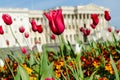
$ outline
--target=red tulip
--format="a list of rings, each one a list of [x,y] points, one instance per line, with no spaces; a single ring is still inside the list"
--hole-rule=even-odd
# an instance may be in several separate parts
[[[45,80],[54,80],[54,78],[45,78]]]
[[[90,25],[92,28],[93,29],[97,28],[96,27],[94,24],[90,24]]]
[[[31,22],[30,22],[32,26],[32,29],[35,33],[37,30],[37,25],[35,20],[31,20]]]
[[[52,41],[53,40],[55,40],[55,35],[53,33],[51,36]]]
[[[84,36],[88,36],[90,33],[90,29],[84,29],[83,32]]]
[[[64,22],[63,16],[62,13],[62,9],[57,9],[59,10],[51,10],[50,13],[44,13],[44,14],[47,18],[49,21],[49,25],[51,30],[54,34],[59,35],[64,32],[65,27]]]
[[[120,30],[116,29],[115,32],[118,33],[120,32]]]
[[[99,22],[98,14],[91,14],[91,17],[94,25],[96,26]]]
[[[22,47],[21,49],[23,54],[26,54],[27,50],[26,47]]]
[[[111,17],[108,11],[104,11],[104,16],[107,21],[110,21],[111,19]]]
[[[3,20],[6,25],[11,25],[12,24],[12,20],[11,16],[7,14],[3,14],[2,17]]]
[[[4,31],[1,25],[0,26],[0,34],[3,35],[4,33]]]
[[[80,28],[80,32],[83,32],[83,29],[85,28],[81,27]]]
[[[112,28],[110,26],[108,29],[108,32],[112,32]]]
[[[37,25],[37,31],[40,33],[44,32],[43,31],[42,25]]]
[[[28,38],[29,36],[29,35],[26,31],[24,34],[25,38]]]
[[[19,32],[24,33],[25,29],[22,25],[20,28],[19,26]]]

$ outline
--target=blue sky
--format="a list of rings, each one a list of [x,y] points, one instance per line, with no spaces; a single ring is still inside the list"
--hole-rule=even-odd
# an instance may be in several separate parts
[[[58,6],[73,6],[82,5],[86,5],[91,3],[95,3],[94,4],[108,8],[111,10],[111,14],[112,20],[110,21],[111,25],[116,26],[116,28],[120,28],[120,21],[119,23],[120,19],[120,7],[119,3],[120,5],[120,0],[0,0],[0,7],[3,8],[26,8],[38,10],[47,9],[52,8]]]

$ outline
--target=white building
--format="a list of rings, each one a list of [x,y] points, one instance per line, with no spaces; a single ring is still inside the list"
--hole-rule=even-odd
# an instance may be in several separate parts
[[[21,45],[22,46],[26,46],[28,44],[31,45],[34,45],[36,41],[40,41],[41,43],[42,44],[58,42],[58,39],[54,40],[52,40],[51,41],[50,36],[52,33],[50,30],[48,23],[48,21],[44,15],[43,14],[44,10],[29,10],[25,8],[23,9],[4,8],[0,8],[0,25],[2,25],[4,29],[5,33],[3,37],[3,35],[0,35],[0,47],[5,47],[7,46],[5,41],[6,39],[9,40],[10,44],[9,47],[18,46],[18,43],[17,45],[16,41],[11,34],[10,30],[9,26],[6,26],[3,21],[2,19],[2,15],[3,13],[7,13],[7,14],[11,15],[12,19],[13,19],[13,23],[10,27],[12,27],[14,33],[18,41]],[[69,40],[73,45],[75,42],[75,36],[78,36],[80,40],[84,41],[83,40],[83,36],[81,32],[79,30],[80,27],[84,27],[85,26],[90,29],[91,29],[91,35],[94,35],[94,31],[90,26],[90,25],[92,22],[91,17],[90,15],[94,13],[95,13],[99,15],[99,24],[98,24],[95,32],[105,29],[107,27],[106,22],[104,18],[104,11],[109,9],[103,7],[97,6],[93,4],[88,4],[90,5],[82,6],[77,6],[73,7],[63,6],[54,8],[54,9],[61,8],[63,11],[64,20],[65,24],[65,30],[62,35],[66,39],[64,40]],[[43,33],[34,32],[31,30],[31,26],[29,21],[32,19],[35,19],[37,22],[37,24],[42,24],[43,28]],[[24,26],[26,30],[26,32],[29,32],[30,36],[27,40],[28,43],[26,44],[26,42],[24,36],[19,32],[19,28],[20,26]],[[100,38],[99,34],[98,33],[97,38]],[[92,38],[91,37],[90,35],[88,39]]]

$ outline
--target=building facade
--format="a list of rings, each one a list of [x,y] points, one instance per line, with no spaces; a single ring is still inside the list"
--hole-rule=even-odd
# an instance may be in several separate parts
[[[10,27],[12,28],[13,32],[21,46],[27,46],[25,45],[31,46],[35,45],[36,41],[41,43],[42,44],[56,43],[60,41],[58,40],[57,36],[55,40],[52,40],[50,37],[52,33],[50,30],[48,21],[44,15],[42,14],[45,12],[50,10],[29,10],[25,8],[23,9],[4,8],[0,8],[0,25],[2,25],[5,33],[3,34],[5,35],[0,35],[0,47],[7,47],[6,42],[6,40],[9,40],[10,44],[9,46],[11,47],[15,47],[18,46],[18,45],[15,39],[14,39],[10,30]],[[75,37],[77,36],[82,42],[83,40],[83,35],[79,30],[80,27],[84,27],[85,26],[91,30],[91,35],[87,37],[90,41],[92,38],[91,36],[95,34],[95,33],[105,29],[107,27],[107,23],[104,18],[104,11],[109,9],[92,4],[88,4],[90,5],[81,6],[77,6],[73,7],[64,6],[53,8],[56,9],[60,8],[62,9],[62,13],[64,18],[65,26],[65,30],[62,34],[65,40],[65,41],[69,40],[71,44],[75,44],[76,42]],[[43,32],[42,33],[34,32],[32,31],[30,22],[29,21],[33,19],[36,20],[37,24],[41,24],[43,28]],[[99,15],[99,24],[97,26],[96,30],[93,30],[90,26],[90,25],[92,22],[91,17],[90,15],[95,13]],[[5,25],[2,19],[2,14],[3,14],[6,13],[10,15],[12,17],[13,23],[11,26],[9,26]],[[28,39],[25,39],[23,35],[19,32],[19,28],[20,26],[24,26],[25,28],[25,32],[28,32],[30,36],[29,37]],[[96,33],[97,38],[101,38],[101,35],[97,34]]]

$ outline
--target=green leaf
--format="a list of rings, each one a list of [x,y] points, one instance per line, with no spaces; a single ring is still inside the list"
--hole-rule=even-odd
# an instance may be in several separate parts
[[[20,74],[22,80],[29,80],[29,76],[26,71],[22,66],[18,65],[18,71]]]
[[[118,71],[115,64],[113,59],[111,54],[110,57],[110,61],[111,59],[113,69],[114,69],[116,80],[120,80],[119,78]]]
[[[117,40],[117,38],[116,40],[114,33],[112,33],[113,39],[116,44]]]
[[[94,71],[91,75],[89,80],[93,80],[93,78],[94,76],[97,71]]]
[[[15,80],[21,80],[20,73],[18,71],[15,77]]]
[[[78,71],[77,69],[79,77],[82,79],[84,79],[84,75],[82,69],[80,57],[81,57],[81,54],[80,54],[78,55],[77,55],[76,59],[76,63],[78,64],[76,64]]]
[[[30,65],[31,66],[36,63],[34,59],[34,56],[31,52],[30,57],[29,63]]]

